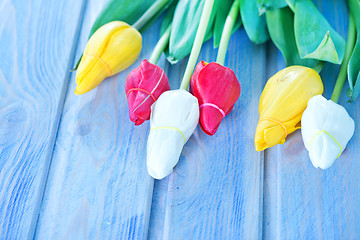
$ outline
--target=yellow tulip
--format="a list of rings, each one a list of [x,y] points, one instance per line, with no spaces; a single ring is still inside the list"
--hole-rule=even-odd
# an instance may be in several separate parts
[[[259,112],[260,118],[256,129],[255,142],[256,151],[262,151],[277,144],[284,144],[286,136],[300,128],[300,123],[302,115],[310,98],[323,92],[323,85],[319,74],[313,69],[301,66],[290,66],[280,71],[269,79],[262,93],[259,104]]]
[[[114,75],[127,68],[136,61],[140,53],[142,46],[142,36],[136,29],[128,25],[127,23],[119,21],[114,21],[100,27],[91,37],[88,42],[77,70],[76,81],[77,86],[75,90],[75,94],[80,95],[85,93],[95,88],[107,77]]]

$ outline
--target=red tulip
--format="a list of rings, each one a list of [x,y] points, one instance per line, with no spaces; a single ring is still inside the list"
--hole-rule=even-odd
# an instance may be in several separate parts
[[[196,67],[194,74],[192,76],[190,90],[198,99],[200,107],[200,125],[204,132],[210,135],[214,135],[224,117],[229,114],[240,95],[241,87],[239,82],[235,74],[231,69],[214,62],[208,64],[202,60]]]
[[[151,63],[147,60],[143,60],[138,68],[131,71],[126,80],[125,87],[129,108],[129,113],[131,121],[138,125],[142,124],[145,120],[149,120],[151,111],[151,106],[158,98],[163,92],[170,90],[170,86],[166,75],[164,71],[159,67]]]

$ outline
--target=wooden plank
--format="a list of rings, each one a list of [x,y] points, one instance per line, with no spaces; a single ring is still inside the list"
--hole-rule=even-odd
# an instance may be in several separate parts
[[[360,239],[360,183],[358,175],[360,168],[358,143],[360,139],[357,131],[340,158],[336,160],[332,167],[326,170],[315,169],[312,165],[302,141],[301,133],[298,131],[289,137],[284,145],[271,148],[265,155],[265,179],[270,181],[265,184],[264,198],[270,200],[264,202],[264,239]],[[348,20],[346,1],[317,1],[319,8],[330,23],[342,36],[346,37],[347,31],[347,18]],[[327,64],[321,73],[325,88],[324,97],[330,98],[339,70],[338,66]],[[349,87],[346,82],[340,102],[354,119],[355,123],[359,123],[359,101],[353,104],[346,103],[345,89]],[[279,55],[275,55],[268,61],[278,61]],[[275,71],[284,67],[279,65]]]
[[[225,118],[217,133],[213,136],[208,136],[198,127],[193,135],[185,146],[178,164],[169,178],[165,212],[163,239],[261,239],[262,215],[262,190],[263,162],[262,155],[254,150],[253,136],[258,115],[256,109],[265,78],[265,46],[254,46],[248,39],[243,29],[233,35],[229,44],[229,52],[226,64],[235,71],[242,85],[242,94],[239,101],[230,115]],[[216,52],[212,48],[212,41],[205,44],[199,59],[210,61],[215,60]],[[179,86],[182,72],[171,72],[169,78]]]
[[[167,199],[168,185],[169,177],[167,177],[161,180],[154,180],[154,187],[152,201],[151,211],[150,215],[148,235],[148,239],[155,239],[153,240],[160,239],[164,239],[163,237],[165,224],[166,208]]]
[[[277,182],[278,180],[278,165],[277,158],[271,156],[274,147],[270,150],[264,151],[264,171],[263,206],[263,239],[277,239],[277,225],[278,221],[277,217],[277,206],[276,204],[278,196],[277,194],[278,190],[277,188],[278,186]],[[284,68],[285,64],[284,60],[280,52],[274,45],[272,42],[267,42],[267,58],[266,75],[266,79],[268,79],[278,71]],[[279,148],[276,145],[275,148]]]
[[[139,65],[142,59],[150,56],[151,52],[159,38],[159,21],[143,33],[143,50],[137,62],[128,69],[119,74],[104,81],[95,90],[80,96],[74,95],[75,85],[75,74],[72,75],[61,121],[48,180],[36,236],[39,239],[146,239],[148,232],[149,219],[153,189],[153,179],[147,174],[146,163],[146,146],[149,127],[148,121],[136,128],[129,119],[127,102],[124,87],[125,80],[130,71]],[[76,56],[79,57],[86,44],[87,38],[91,25],[105,1],[90,0],[88,4],[84,19]]]
[[[154,186],[151,209],[149,225],[148,239],[164,239],[165,220],[166,214],[166,208],[168,188],[169,176],[161,180],[154,180]],[[171,65],[165,58],[163,54],[159,61],[158,65],[162,67],[167,74],[168,75],[171,89],[175,89],[179,88],[180,81],[180,77],[185,70],[187,62],[187,57],[175,65]]]
[[[31,1],[6,0],[0,2],[0,65],[0,190],[0,239],[22,239],[33,238],[35,228],[50,162],[59,120],[63,106],[65,89],[67,88],[68,71],[74,52],[74,45],[78,31],[78,24],[82,11],[82,1],[55,1],[37,0]]]

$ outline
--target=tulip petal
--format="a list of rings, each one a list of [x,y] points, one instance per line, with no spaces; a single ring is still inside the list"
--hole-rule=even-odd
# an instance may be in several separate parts
[[[136,61],[140,53],[142,45],[142,38],[140,33],[134,28],[133,28],[126,23],[118,21],[114,21],[104,25],[101,27],[92,35],[87,44],[85,50],[78,67],[76,77],[76,84],[78,85],[75,91],[77,95],[83,94],[95,88],[107,77],[112,76],[127,68]]]
[[[187,91],[181,90],[165,91],[151,107],[150,126],[150,130],[147,147],[147,166],[149,175],[157,179],[162,179],[172,172],[180,157],[183,147],[194,131],[199,120],[199,107],[197,99]]]
[[[209,135],[215,134],[223,118],[229,114],[240,95],[241,89],[240,83],[237,79],[235,74],[231,69],[214,62],[208,63],[201,61],[196,67],[191,79],[190,91],[198,98],[200,106],[200,125],[203,131]]]
[[[300,127],[299,124],[302,115],[310,98],[323,92],[323,86],[319,74],[313,69],[301,66],[291,66],[280,71],[268,80],[260,98],[259,107],[259,121],[257,127],[254,141],[256,150],[258,151],[262,151],[277,144],[281,144],[285,142],[286,137]]]
[[[326,100],[323,96],[319,95],[313,97],[309,100],[307,108],[304,112],[301,120],[302,124],[302,135],[305,147],[309,152],[310,159],[314,166],[320,168],[325,169],[331,166],[335,160],[339,157],[346,147],[347,144],[353,135],[355,126],[354,122],[347,112],[344,107],[330,100]]]
[[[164,71],[159,67],[151,63],[146,60],[143,60],[139,67],[131,71],[127,78],[125,85],[125,91],[126,91],[129,108],[129,112],[130,120],[136,124],[134,125],[139,125],[150,118],[151,106],[162,93],[171,89],[166,75]]]

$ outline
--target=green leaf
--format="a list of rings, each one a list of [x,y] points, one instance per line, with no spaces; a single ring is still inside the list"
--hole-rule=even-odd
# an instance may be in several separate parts
[[[99,28],[104,25],[112,21],[122,21],[126,22],[130,25],[134,24],[152,4],[156,2],[156,0],[111,0],[107,2],[107,3],[100,13],[96,19],[90,32],[89,38]]]
[[[345,41],[330,25],[315,6],[311,0],[296,0],[294,9],[295,17],[294,25],[296,41],[301,58],[312,58],[337,64],[341,64],[345,53]]]
[[[289,7],[292,11],[294,11],[295,3],[296,0],[286,0],[287,3]]]
[[[286,1],[287,0],[257,0],[257,5],[260,15],[261,15],[264,13],[268,10],[274,10],[280,8],[286,7],[288,5]]]
[[[171,22],[172,22],[175,10],[177,5],[177,0],[176,3],[171,6],[167,12],[162,22],[160,29],[160,36],[162,36]],[[168,60],[169,58],[169,45],[165,47],[164,53]],[[172,32],[172,29],[171,30]]]
[[[254,0],[240,0],[240,13],[243,25],[248,36],[251,41],[257,44],[260,44],[265,42],[269,39],[269,35],[267,30],[265,17],[264,15],[260,16],[259,11],[257,7],[257,2]]]
[[[229,0],[226,0],[217,5],[217,8],[215,17],[215,21],[213,30],[213,34],[214,40],[213,39],[214,48],[218,48],[221,39],[222,33],[226,19],[232,5],[233,1]],[[238,17],[232,31],[233,34],[241,25],[241,19],[242,18]],[[219,1],[215,2],[218,3]]]
[[[168,53],[167,58],[170,63],[174,64],[189,54],[191,51],[202,12],[204,6],[205,0],[193,1],[195,0],[180,0],[175,10],[173,18],[172,26],[169,43],[169,49]],[[216,11],[216,7],[214,7],[210,18],[206,33],[204,40],[205,42],[212,37],[212,32],[215,16]]]
[[[350,11],[352,14],[355,24],[358,33],[360,29],[360,0],[349,0],[349,7]]]
[[[354,102],[359,95],[360,89],[360,72],[358,72],[357,78],[355,83],[354,90],[352,92],[352,98],[351,98]]]
[[[354,20],[357,33],[357,40],[350,59],[349,61],[348,68],[348,80],[350,88],[351,97],[351,101],[355,101],[358,96],[359,96],[360,90],[360,14],[359,16],[360,10],[360,1],[356,0],[349,0],[349,8]]]
[[[325,35],[323,39],[316,50],[315,51],[304,56],[304,58],[309,58],[324,59],[334,58],[335,63],[339,62],[340,64],[339,59],[336,50],[335,46],[330,36],[330,32],[328,31]]]
[[[168,2],[158,13],[153,16],[151,20],[146,23],[146,24],[138,31],[143,32],[150,26],[165,12],[165,16],[167,15],[171,8],[175,9],[176,6],[178,2],[178,0],[168,0]],[[170,25],[171,20],[171,18],[169,23]],[[165,27],[164,32],[166,29]]]
[[[290,8],[287,7],[273,10],[266,10],[266,17],[267,25],[271,39],[276,46],[282,53],[284,57],[287,66],[294,65],[300,65],[313,68],[317,65],[319,61],[312,59],[302,59],[299,54],[295,39],[294,30],[294,15]]]
[[[160,29],[160,36],[162,36],[171,22],[172,22],[175,10],[177,5],[177,1],[176,0],[175,4],[172,4],[165,15],[162,21],[162,23]]]
[[[350,88],[346,90],[346,94],[350,99],[346,102],[352,102],[351,95],[352,97],[352,90],[351,92]]]
[[[360,68],[360,28],[358,31],[357,29],[357,40],[352,54],[348,65],[348,79],[351,93],[352,97],[352,100],[355,100],[358,96],[360,92],[360,82],[359,80]]]

